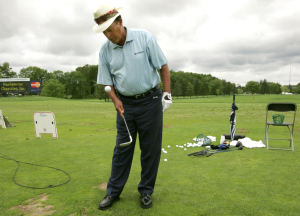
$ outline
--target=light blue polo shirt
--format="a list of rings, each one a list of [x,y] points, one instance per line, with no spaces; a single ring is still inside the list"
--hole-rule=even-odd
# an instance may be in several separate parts
[[[130,96],[146,92],[160,83],[160,77],[157,70],[160,70],[163,65],[167,64],[167,60],[153,35],[146,31],[141,29],[132,29],[126,28],[127,30],[126,41],[122,47],[107,40],[102,46],[99,53],[99,61],[97,81],[98,84],[107,85],[114,85],[117,90],[123,95]]]

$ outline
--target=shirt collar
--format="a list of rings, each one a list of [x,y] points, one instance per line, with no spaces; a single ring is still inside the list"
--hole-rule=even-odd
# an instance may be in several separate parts
[[[126,39],[124,45],[128,42],[132,41],[134,39],[133,36],[132,32],[128,27],[127,29],[124,25],[124,29],[125,28],[127,32],[126,33]],[[112,43],[113,50],[114,49],[118,47],[121,47],[117,44],[113,44],[115,43],[109,42]]]

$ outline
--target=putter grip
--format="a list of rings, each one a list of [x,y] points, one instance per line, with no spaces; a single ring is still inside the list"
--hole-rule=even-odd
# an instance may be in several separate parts
[[[233,103],[235,103],[235,95],[233,95]]]

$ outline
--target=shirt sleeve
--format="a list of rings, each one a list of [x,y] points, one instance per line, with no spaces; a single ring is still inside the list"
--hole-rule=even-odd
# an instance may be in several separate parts
[[[103,53],[103,49],[101,49],[99,53],[99,60],[98,71],[97,80],[97,84],[108,85],[113,85],[112,77],[110,72],[109,65],[107,62],[105,58],[105,54]]]
[[[149,53],[150,60],[153,66],[158,70],[160,70],[163,65],[167,64],[167,60],[157,42],[154,36],[151,35],[151,36],[148,43],[147,49],[148,55]]]

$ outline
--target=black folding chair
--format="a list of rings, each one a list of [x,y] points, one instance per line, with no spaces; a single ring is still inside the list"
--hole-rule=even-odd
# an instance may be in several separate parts
[[[267,149],[287,150],[291,150],[294,151],[293,135],[295,119],[297,107],[298,106],[294,103],[277,103],[273,102],[275,103],[269,103],[266,108],[266,116],[265,135],[265,144],[267,139]],[[268,111],[283,112],[293,112],[294,115],[293,122],[286,122],[280,123],[268,122]],[[268,136],[268,130],[270,125],[273,126],[287,126],[290,132],[290,139],[286,139],[270,138]],[[270,148],[269,145],[269,140],[289,140],[290,142],[290,149],[276,148]]]

